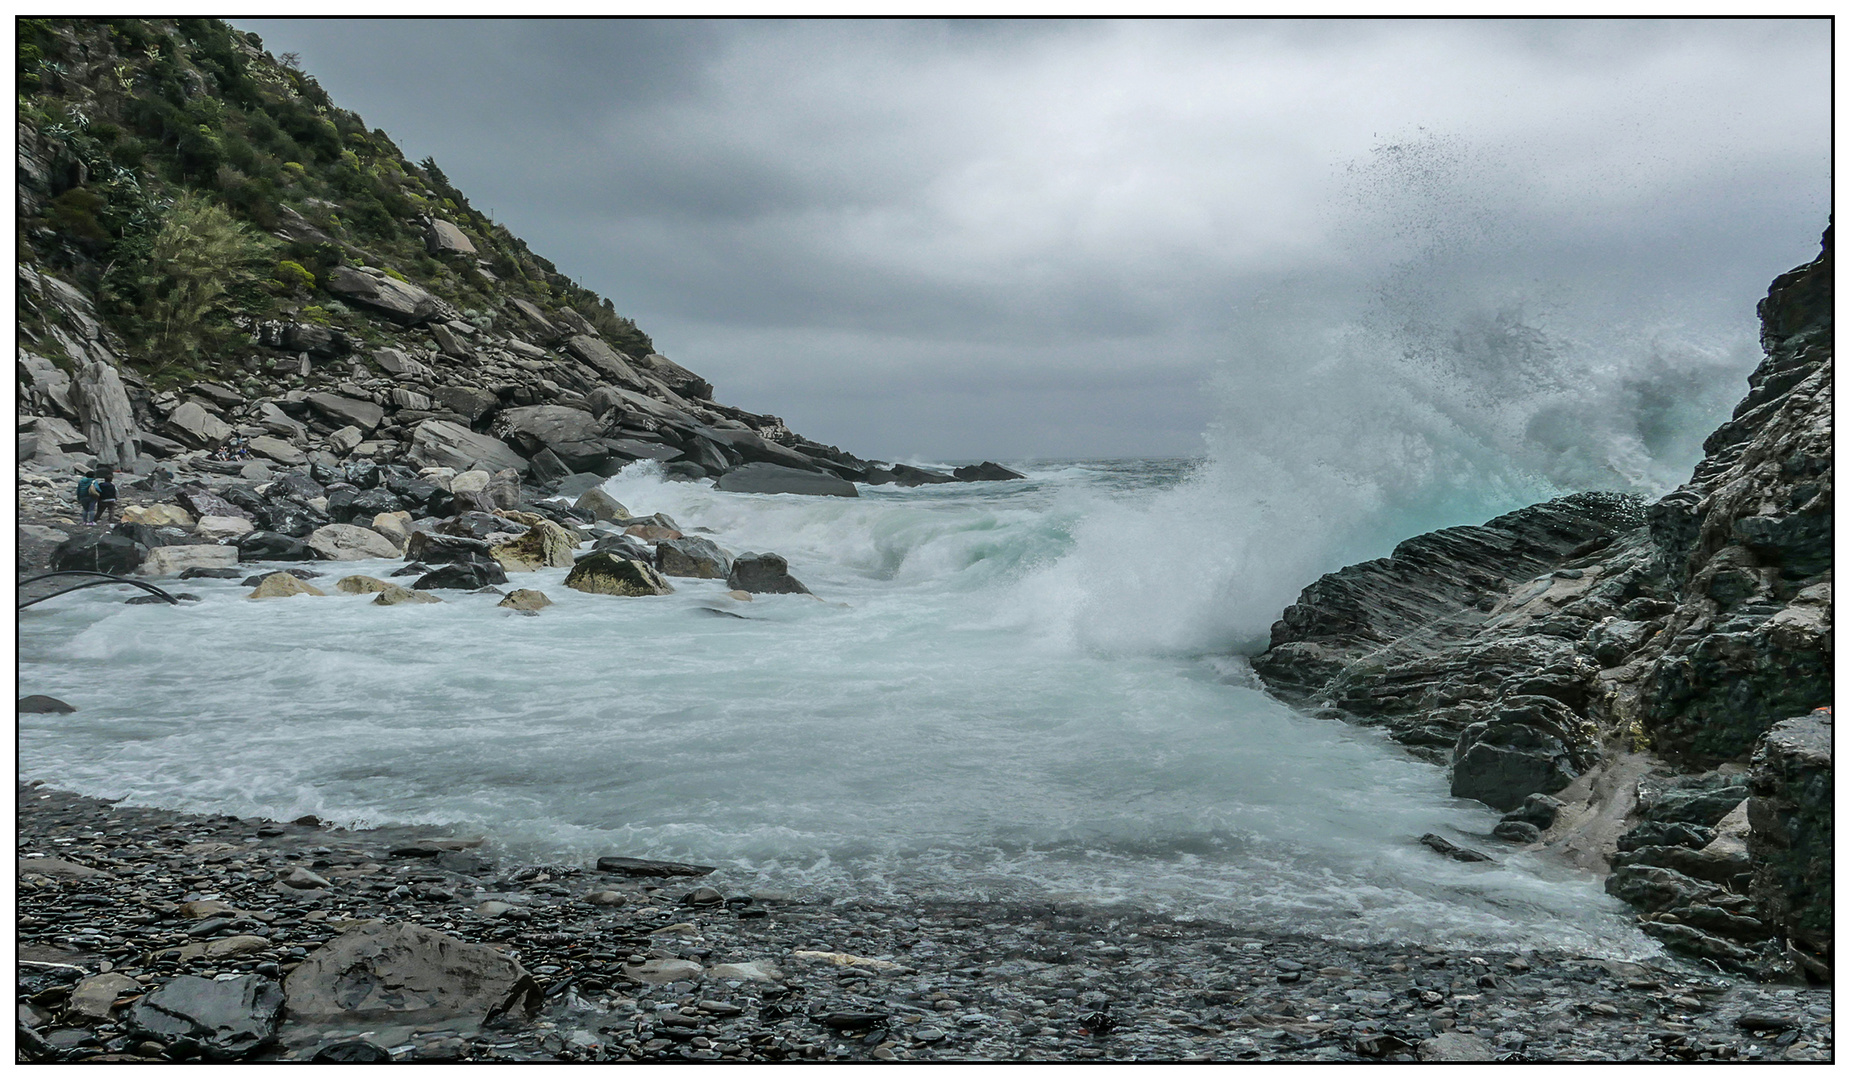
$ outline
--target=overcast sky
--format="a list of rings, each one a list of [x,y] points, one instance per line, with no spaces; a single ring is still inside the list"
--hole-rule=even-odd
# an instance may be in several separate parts
[[[1270,296],[1316,288],[1338,309],[1406,290],[1422,265],[1445,264],[1433,280],[1486,280],[1529,306],[1576,307],[1562,325],[1609,317],[1641,321],[1720,348],[1752,339],[1754,303],[1772,276],[1812,256],[1829,210],[1829,23],[1741,23],[1028,23],[246,20],[271,53],[294,52],[340,104],[387,131],[414,161],[431,154],[471,201],[650,332],[659,350],[713,381],[721,401],[783,416],[796,431],[869,457],[934,459],[1196,455],[1217,407],[1203,383],[1234,366]]]

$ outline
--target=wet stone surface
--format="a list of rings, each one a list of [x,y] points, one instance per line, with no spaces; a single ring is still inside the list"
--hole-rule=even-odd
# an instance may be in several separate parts
[[[449,1062],[594,1061],[1830,1061],[1830,991],[1756,984],[1668,958],[1640,965],[1550,952],[1454,951],[1408,943],[1355,948],[1304,937],[1262,937],[1220,924],[1082,905],[866,902],[841,898],[742,895],[713,878],[641,878],[579,866],[506,865],[491,846],[412,827],[364,831],[130,808],[24,785],[19,790],[18,1004],[22,1061],[174,1061],[243,1054],[251,1060]],[[531,1010],[413,1025],[291,1017],[286,1002],[273,1040],[256,1046],[234,1039],[212,1048],[133,1024],[136,1003],[180,977],[283,981],[323,944],[370,920],[413,924],[502,951],[539,984]]]

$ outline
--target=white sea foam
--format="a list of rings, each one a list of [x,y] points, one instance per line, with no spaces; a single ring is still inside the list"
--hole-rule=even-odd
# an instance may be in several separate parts
[[[1631,954],[1649,949],[1592,881],[1520,856],[1494,868],[1440,861],[1414,841],[1438,829],[1486,846],[1493,813],[1445,795],[1443,775],[1369,732],[1294,714],[1243,683],[1235,664],[1151,653],[1102,657],[1029,623],[1046,568],[1061,568],[1098,522],[1121,521],[1180,490],[1181,464],[1069,463],[1028,469],[1027,481],[868,491],[859,500],[729,494],[627,472],[608,487],[637,513],[666,511],[686,526],[706,525],[729,550],[778,550],[819,596],[727,600],[722,582],[677,580],[673,596],[639,599],[587,596],[562,587],[562,569],[520,576],[557,603],[531,619],[495,609],[493,596],[451,594],[443,604],[377,608],[364,596],[245,601],[243,587],[205,579],[186,583],[204,602],[179,609],[124,605],[101,589],[72,594],[21,613],[22,686],[78,704],[70,716],[21,718],[21,774],[135,802],[283,818],[312,812],[339,822],[437,821],[490,832],[519,857],[570,860],[617,852],[714,861],[727,881],[816,891],[979,897],[1051,895],[1134,902],[1177,912],[1357,939],[1553,942]],[[1127,561],[1139,561],[1135,531],[1121,533]],[[389,564],[348,564],[337,571],[383,573]],[[1171,567],[1183,584],[1199,568]]]

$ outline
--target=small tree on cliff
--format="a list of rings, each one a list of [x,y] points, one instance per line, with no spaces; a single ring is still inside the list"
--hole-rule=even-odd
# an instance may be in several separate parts
[[[252,286],[260,277],[259,268],[268,264],[271,245],[219,206],[200,195],[180,194],[146,242],[146,251],[130,263],[131,287],[137,301],[135,313],[142,344],[155,371],[166,367],[181,358],[211,349],[220,342],[230,329],[226,301]]]

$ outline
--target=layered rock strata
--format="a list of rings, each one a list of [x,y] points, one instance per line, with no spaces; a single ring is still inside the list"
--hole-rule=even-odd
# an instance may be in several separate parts
[[[1452,792],[1512,812],[1497,834],[1571,848],[1581,865],[1613,870],[1607,889],[1645,910],[1643,928],[1678,950],[1739,970],[1785,977],[1829,972],[1830,824],[1830,714],[1810,711],[1831,701],[1833,268],[1831,231],[1818,258],[1779,277],[1759,306],[1765,355],[1732,418],[1711,435],[1690,482],[1649,505],[1627,495],[1581,494],[1408,540],[1390,556],[1325,575],[1287,609],[1252,667],[1278,696],[1305,707],[1385,729],[1418,755],[1450,764]],[[1538,827],[1523,816],[1536,795],[1572,797],[1568,812]],[[1749,762],[1757,795],[1747,803]]]

